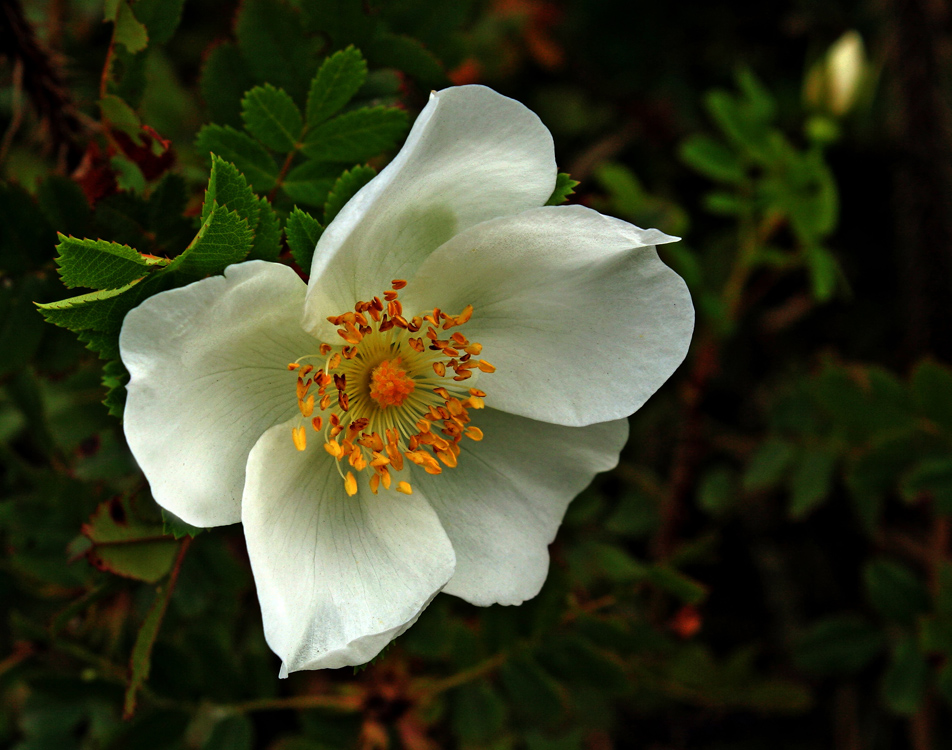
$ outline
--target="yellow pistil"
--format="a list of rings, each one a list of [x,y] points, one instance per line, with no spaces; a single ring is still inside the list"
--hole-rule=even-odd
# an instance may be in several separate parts
[[[489,362],[474,358],[482,352],[481,344],[469,341],[461,331],[446,333],[467,323],[474,312],[470,305],[455,317],[437,308],[414,315],[405,312],[397,293],[407,282],[397,279],[381,297],[357,302],[352,310],[329,318],[343,342],[337,346],[321,343],[317,354],[307,355],[288,365],[288,370],[296,373],[296,398],[303,422],[291,431],[296,449],[306,450],[306,419],[323,437],[323,448],[334,458],[348,495],[355,495],[358,487],[355,473],[369,472],[369,487],[375,495],[381,485],[390,490],[394,473],[403,472],[406,460],[419,466],[428,474],[437,475],[458,464],[461,439],[482,440],[482,430],[470,424],[470,410],[484,408],[485,391],[462,386],[462,381],[496,370]],[[408,481],[396,481],[396,491],[411,495],[412,488]]]

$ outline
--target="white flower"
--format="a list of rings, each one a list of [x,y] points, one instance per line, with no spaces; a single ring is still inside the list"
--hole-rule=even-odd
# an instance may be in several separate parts
[[[364,663],[412,624],[441,590],[478,605],[519,603],[538,594],[548,572],[548,551],[568,504],[596,473],[613,468],[627,437],[627,420],[683,361],[693,326],[693,308],[684,283],[658,259],[654,245],[674,239],[577,206],[544,207],[557,179],[552,138],[539,119],[525,107],[482,86],[466,86],[434,93],[395,160],[346,205],[318,242],[307,287],[287,266],[256,261],[230,266],[223,275],[151,297],[126,317],[119,342],[130,375],[124,433],[158,503],[194,526],[243,523],[269,645],[283,660],[282,672]]]

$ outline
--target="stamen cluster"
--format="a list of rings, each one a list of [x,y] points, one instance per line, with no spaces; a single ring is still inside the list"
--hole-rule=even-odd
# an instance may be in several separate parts
[[[470,423],[469,409],[483,409],[485,392],[461,385],[477,372],[490,373],[496,369],[487,361],[475,358],[482,352],[481,344],[469,341],[459,330],[441,339],[442,333],[469,322],[474,309],[469,305],[458,315],[450,315],[437,308],[427,314],[406,319],[397,293],[407,282],[394,279],[391,290],[369,301],[357,301],[353,310],[328,318],[345,344],[337,346],[321,343],[318,354],[305,356],[287,366],[297,373],[296,393],[302,421],[291,433],[297,450],[306,450],[307,430],[303,420],[309,419],[313,430],[323,433],[325,450],[335,458],[348,495],[358,492],[354,472],[371,471],[369,485],[375,495],[380,485],[390,489],[393,471],[403,471],[405,460],[416,464],[429,474],[440,474],[444,467],[456,467],[463,436],[479,441],[484,433]],[[409,482],[399,480],[395,490],[407,494],[413,492]],[[307,359],[324,360],[319,366],[300,363]],[[344,460],[353,471],[341,469]],[[328,414],[314,416],[315,408]]]

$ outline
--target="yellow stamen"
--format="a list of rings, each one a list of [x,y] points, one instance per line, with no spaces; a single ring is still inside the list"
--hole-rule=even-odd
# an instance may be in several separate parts
[[[396,278],[382,295],[355,302],[353,309],[326,319],[335,326],[342,341],[319,344],[319,354],[309,353],[287,366],[296,376],[296,395],[300,412],[322,436],[323,447],[337,462],[348,495],[357,494],[357,473],[367,470],[370,489],[376,493],[381,485],[388,490],[395,481],[399,492],[411,493],[410,483],[393,477],[411,463],[433,476],[456,467],[461,458],[460,443],[464,437],[480,441],[484,433],[471,424],[470,410],[484,408],[485,391],[461,386],[461,382],[495,369],[489,362],[477,359],[483,348],[458,330],[449,331],[465,324],[474,313],[471,305],[456,316],[435,308],[412,315],[399,298],[398,292],[407,282]],[[306,426],[294,428],[292,435],[296,448],[304,451]],[[299,364],[308,359],[316,364]]]

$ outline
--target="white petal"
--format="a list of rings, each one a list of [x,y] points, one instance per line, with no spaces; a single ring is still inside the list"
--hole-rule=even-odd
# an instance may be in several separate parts
[[[283,673],[304,669],[334,668],[365,663],[411,624],[452,575],[455,561],[453,550],[437,516],[419,490],[408,496],[381,488],[376,496],[369,491],[366,472],[359,475],[357,496],[348,497],[333,461],[311,431],[308,450],[297,452],[291,438],[292,422],[270,429],[250,452],[241,516],[263,616],[266,640],[284,662]]]
[[[613,469],[628,435],[627,419],[583,427],[568,427],[538,422],[491,409],[471,413],[474,422],[485,434],[481,442],[464,439],[457,467],[436,476],[422,475],[414,479],[438,514],[456,552],[456,573],[443,590],[477,605],[518,604],[537,595],[547,575],[549,561],[548,550],[570,501],[591,481],[596,473]]]
[[[287,371],[287,363],[317,349],[318,343],[300,328],[299,318],[306,287],[292,269],[282,265],[257,261],[227,267],[224,276],[216,276],[150,298],[126,316],[120,336],[120,353],[131,376],[124,415],[124,429],[129,446],[150,483],[155,501],[187,522],[199,526],[223,525],[240,521],[240,504],[247,454],[266,428],[285,421],[296,411],[295,375]]]
[[[313,258],[304,328],[328,339],[334,334],[324,317],[349,311],[357,300],[368,300],[388,289],[392,279],[409,277],[428,254],[459,231],[491,218],[508,215],[545,204],[554,187],[557,172],[552,137],[538,117],[523,105],[482,86],[462,86],[434,93],[415,123],[403,148],[391,163],[343,208],[323,233]]]
[[[483,345],[482,356],[498,369],[478,386],[488,393],[488,406],[551,423],[579,426],[621,418],[634,412],[657,390],[685,358],[693,330],[694,312],[689,293],[681,278],[661,262],[653,245],[675,240],[656,230],[644,230],[580,206],[536,208],[511,217],[488,221],[454,237],[429,256],[403,294],[405,315],[436,307],[454,315],[471,303],[476,311],[461,332]]]

